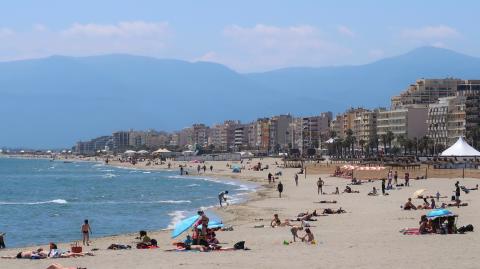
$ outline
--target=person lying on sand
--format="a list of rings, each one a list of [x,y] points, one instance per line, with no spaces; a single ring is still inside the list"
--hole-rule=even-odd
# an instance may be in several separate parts
[[[44,250],[40,248],[40,249],[32,251],[22,251],[17,254],[18,255],[12,256],[3,256],[0,258],[7,259],[44,259],[48,257],[48,253],[44,251]]]
[[[346,213],[345,209],[344,211],[340,206],[340,208],[336,210],[329,208],[324,209],[323,214],[339,214]]]
[[[65,267],[59,264],[55,263],[53,264],[52,264],[48,267],[45,269],[85,269],[87,268],[81,267]]]
[[[415,210],[418,208],[415,205],[414,206],[411,200],[411,198],[408,198],[408,199],[403,208],[405,210]]]
[[[69,251],[65,251],[59,250],[56,244],[52,242],[49,245],[50,251],[49,249],[48,255],[47,253],[48,258],[70,258],[75,257],[73,258],[79,257],[90,256],[94,256],[94,254],[89,252],[85,253],[74,253]]]
[[[442,203],[441,208],[454,207],[468,206],[468,203],[463,203],[459,200],[458,199],[455,203],[451,203],[447,204],[446,203]]]
[[[327,200],[323,200],[318,203],[330,203],[334,204],[338,202],[335,200],[330,200],[332,201]]]

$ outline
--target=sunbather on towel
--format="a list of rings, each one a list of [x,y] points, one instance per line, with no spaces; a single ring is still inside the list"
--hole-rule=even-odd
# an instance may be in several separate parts
[[[53,264],[52,264],[48,267],[45,269],[85,269],[87,268],[79,267],[65,267],[59,264],[55,263]]]

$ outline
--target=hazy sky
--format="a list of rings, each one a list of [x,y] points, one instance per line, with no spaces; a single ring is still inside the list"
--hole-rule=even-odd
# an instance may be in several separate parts
[[[55,54],[79,56],[112,53],[126,53],[164,58],[174,58],[192,61],[202,60],[222,63],[240,72],[267,70],[288,66],[319,66],[368,63],[376,59],[403,53],[417,47],[426,45],[443,47],[480,57],[480,34],[477,21],[480,1],[423,0],[375,1],[356,0],[346,1],[293,1],[245,0],[237,1],[217,0],[176,1],[144,0],[127,1],[115,0],[16,0],[1,2],[0,7],[0,61],[43,57]]]

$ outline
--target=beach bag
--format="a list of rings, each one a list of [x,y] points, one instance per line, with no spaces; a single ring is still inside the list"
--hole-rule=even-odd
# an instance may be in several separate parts
[[[82,247],[80,246],[79,245],[77,241],[76,241],[72,244],[71,245],[71,252],[74,253],[82,253]]]
[[[234,249],[238,250],[243,249],[245,249],[245,241],[241,241],[234,244]]]

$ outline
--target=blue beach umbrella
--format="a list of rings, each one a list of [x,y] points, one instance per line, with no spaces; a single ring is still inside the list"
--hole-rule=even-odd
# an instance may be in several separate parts
[[[171,237],[174,238],[178,237],[181,234],[187,230],[192,226],[193,226],[200,216],[199,215],[195,215],[187,218],[181,221],[176,224],[174,229],[172,232]]]
[[[208,224],[208,228],[222,228],[224,226],[221,220],[210,220]],[[197,226],[197,229],[202,229],[202,225],[201,224]]]
[[[426,214],[427,218],[434,219],[440,217],[444,217],[453,216],[454,214],[450,211],[446,209],[436,209],[431,211]]]

